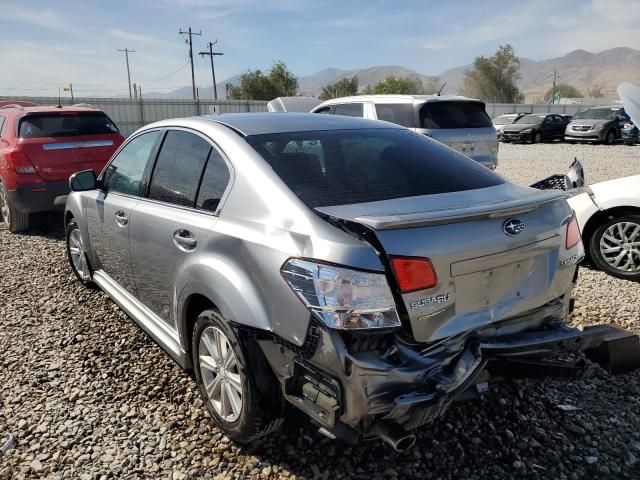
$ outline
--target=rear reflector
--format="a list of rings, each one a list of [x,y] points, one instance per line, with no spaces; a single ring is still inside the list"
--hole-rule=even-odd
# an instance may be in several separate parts
[[[430,260],[426,258],[414,257],[402,257],[390,256],[392,270],[400,288],[401,293],[407,293],[415,291],[434,287],[437,283],[437,275]]]
[[[574,214],[567,226],[565,245],[566,249],[570,249],[576,245],[581,241],[581,235],[577,219]]]

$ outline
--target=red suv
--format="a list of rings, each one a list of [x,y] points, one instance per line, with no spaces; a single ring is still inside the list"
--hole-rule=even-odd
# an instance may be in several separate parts
[[[3,222],[12,233],[29,228],[29,213],[51,210],[63,205],[69,192],[68,177],[79,170],[92,169],[98,174],[115,151],[124,140],[114,122],[103,112],[93,108],[77,106],[67,107],[24,107],[17,105],[0,106],[0,212]]]

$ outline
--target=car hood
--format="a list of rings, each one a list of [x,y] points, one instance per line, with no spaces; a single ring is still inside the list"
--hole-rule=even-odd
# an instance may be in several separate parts
[[[570,126],[587,126],[592,127],[598,124],[605,124],[609,122],[610,122],[610,120],[602,119],[578,119],[580,120],[575,120],[569,123]]]
[[[617,91],[622,101],[626,113],[628,114],[635,125],[640,125],[640,88],[630,83],[621,83],[618,87]]]
[[[506,126],[503,130],[503,131],[508,132],[520,132],[524,130],[533,128],[538,127],[541,125],[539,124],[514,124]]]

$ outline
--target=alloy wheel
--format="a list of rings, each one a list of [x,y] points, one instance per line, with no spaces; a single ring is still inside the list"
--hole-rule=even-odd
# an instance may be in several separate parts
[[[221,330],[215,327],[207,327],[202,333],[200,340],[198,358],[202,379],[208,399],[211,403],[216,413],[224,420],[228,422],[235,422],[241,415],[243,403],[243,385],[237,357],[228,339]]]
[[[614,269],[624,272],[640,272],[640,224],[633,222],[623,221],[611,225],[602,235],[600,239],[600,252],[604,260]]]
[[[74,268],[82,280],[86,281],[90,280],[90,272],[83,245],[81,234],[79,228],[74,228],[70,233],[68,237],[68,243],[69,251]]]
[[[8,225],[9,223],[9,209],[7,197],[4,188],[0,188],[0,213],[2,222]]]

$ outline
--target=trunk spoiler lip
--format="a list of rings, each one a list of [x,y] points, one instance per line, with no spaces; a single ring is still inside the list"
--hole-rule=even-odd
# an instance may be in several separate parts
[[[379,215],[341,215],[338,207],[315,207],[316,212],[338,219],[354,221],[376,230],[383,230],[399,228],[406,228],[437,225],[470,221],[486,218],[497,218],[510,216],[535,210],[541,206],[572,196],[563,191],[539,191],[538,194],[522,197],[450,208]]]

